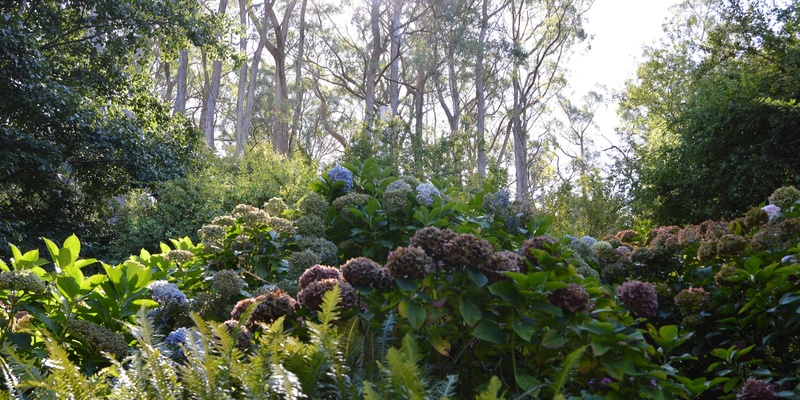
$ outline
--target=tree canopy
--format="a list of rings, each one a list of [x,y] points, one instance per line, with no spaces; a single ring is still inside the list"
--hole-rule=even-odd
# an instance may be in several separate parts
[[[54,238],[65,237],[74,231],[91,238],[98,238],[96,222],[109,217],[101,215],[102,206],[124,190],[181,175],[201,153],[201,140],[184,116],[170,116],[169,110],[148,89],[148,64],[152,58],[152,43],[159,40],[165,50],[191,42],[221,52],[225,49],[216,45],[213,33],[221,29],[220,21],[203,15],[195,1],[171,0],[162,1],[134,0],[118,1],[82,0],[67,2],[51,0],[35,1],[11,0],[0,6],[0,90],[0,241],[25,242],[29,235],[49,235]]]
[[[632,188],[638,211],[663,224],[699,222],[705,219],[734,216],[759,203],[778,187],[798,182],[800,166],[800,109],[795,102],[800,88],[800,44],[798,40],[798,5],[795,1],[783,7],[735,1],[687,1],[683,7],[686,14],[678,14],[679,22],[670,34],[671,46],[647,49],[645,62],[640,66],[637,81],[628,84],[622,106],[629,141],[636,159],[636,182]]]

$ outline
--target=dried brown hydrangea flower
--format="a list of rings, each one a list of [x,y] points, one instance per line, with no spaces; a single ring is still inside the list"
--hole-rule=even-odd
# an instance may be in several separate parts
[[[472,234],[461,234],[443,244],[443,248],[446,260],[453,266],[459,268],[469,266],[477,268],[482,267],[488,263],[493,252],[493,248],[487,240],[479,238]]]
[[[330,278],[340,280],[342,279],[341,273],[339,269],[333,267],[317,264],[308,269],[300,276],[299,281],[301,289],[303,289],[313,282],[318,280]]]
[[[350,259],[350,260],[341,266],[341,272],[344,279],[352,285],[368,287],[380,290],[387,288],[390,281],[388,278],[388,271],[374,261],[364,257]]]
[[[569,287],[556,289],[550,292],[548,296],[548,301],[552,304],[560,308],[565,311],[569,311],[573,313],[584,311],[587,309],[589,302],[589,295],[583,286],[574,283],[567,286]]]
[[[658,299],[657,294],[652,284],[646,282],[634,281],[627,281],[617,287],[617,293],[619,300],[628,307],[635,316],[646,318],[651,318],[655,315],[658,308]]]
[[[341,291],[341,301],[338,305],[342,308],[348,308],[355,304],[357,300],[357,294],[354,288],[348,283],[342,280],[332,279],[321,279],[323,280],[314,281],[298,293],[298,299],[301,305],[312,311],[318,311],[323,303],[324,295],[338,285]]]
[[[427,255],[423,249],[411,246],[409,247],[399,247],[389,253],[387,262],[385,266],[390,272],[391,278],[400,278],[421,279],[430,274],[433,267],[432,260]]]

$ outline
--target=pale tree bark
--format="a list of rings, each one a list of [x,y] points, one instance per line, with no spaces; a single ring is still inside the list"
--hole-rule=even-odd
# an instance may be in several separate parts
[[[314,78],[313,82],[314,86],[314,92],[321,104],[318,114],[318,117],[321,121],[324,131],[336,140],[346,149],[348,145],[347,141],[344,136],[336,132],[330,125],[329,120],[330,113],[328,103],[319,86],[318,79]]]
[[[259,33],[259,42],[254,53],[249,76],[244,112],[241,129],[241,133],[244,137],[242,148],[243,151],[249,133],[254,106],[258,72],[263,50],[268,40],[269,21],[266,12],[261,23],[254,15],[250,14],[250,18],[256,27]]]
[[[371,0],[370,17],[372,40],[372,47],[369,61],[365,77],[365,121],[368,125],[372,121],[375,111],[376,83],[381,50],[380,17],[380,0]],[[367,133],[369,136],[369,129]]]
[[[222,65],[221,60],[214,60],[212,64],[212,74],[209,88],[207,94],[206,101],[204,105],[205,115],[202,128],[205,134],[207,144],[212,150],[216,150],[215,143],[215,131],[214,133],[215,124],[216,104],[218,95],[219,95]],[[227,8],[228,0],[220,0],[218,12],[221,15],[225,13]]]
[[[239,71],[239,78],[237,88],[236,121],[235,133],[236,145],[236,155],[242,157],[244,153],[247,140],[248,132],[244,130],[245,120],[245,112],[247,93],[248,62],[245,60],[242,64]],[[246,54],[247,46],[247,38],[246,34],[247,28],[247,0],[239,0],[239,11],[240,23],[244,32],[242,34],[240,38],[239,49],[242,54]]]
[[[391,36],[390,58],[391,62],[390,67],[390,75],[389,88],[390,104],[392,116],[399,115],[398,109],[399,107],[399,94],[400,90],[399,81],[400,45],[402,39],[401,20],[402,9],[404,0],[394,0],[393,5],[392,20],[390,28]]]
[[[289,147],[291,150],[293,140],[299,136],[301,116],[304,99],[304,93],[302,81],[302,66],[304,54],[305,40],[305,32],[306,24],[305,20],[307,0],[302,0],[300,11],[299,33],[297,54],[295,62],[295,101],[294,105],[291,135],[289,139]]]
[[[278,20],[274,8],[275,2],[274,0],[265,4],[265,12],[269,19],[274,36],[274,43],[268,40],[266,42],[266,48],[274,58],[276,72],[275,93],[273,113],[273,123],[272,142],[273,150],[280,154],[289,155],[288,109],[289,109],[288,88],[286,73],[287,37],[291,13],[297,2],[296,0],[287,3],[282,19]]]
[[[483,64],[486,38],[489,23],[488,6],[489,0],[482,0],[482,7],[480,25],[480,29],[476,59],[476,65],[475,69],[477,113],[476,124],[477,146],[477,164],[478,174],[480,179],[485,179],[487,175],[487,163],[485,139],[486,102],[485,95],[485,81]]]
[[[176,94],[174,106],[174,114],[183,114],[185,110],[187,94],[188,70],[189,69],[188,50],[182,48],[179,52],[179,59],[178,74],[176,80]]]
[[[518,199],[528,200],[531,194],[528,149],[528,121],[533,118],[533,108],[547,101],[560,87],[559,73],[561,64],[569,48],[577,37],[576,33],[581,27],[584,13],[591,7],[593,0],[546,0],[541,2],[531,3],[521,0],[511,0],[511,28],[510,37],[513,49],[512,58],[512,82],[513,90],[512,133],[514,137],[514,146],[516,185],[516,195]]]

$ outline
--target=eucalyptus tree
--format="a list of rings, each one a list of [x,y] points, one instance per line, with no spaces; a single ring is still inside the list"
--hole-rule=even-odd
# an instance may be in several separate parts
[[[507,51],[512,61],[511,75],[513,98],[510,110],[514,150],[516,182],[516,196],[520,199],[528,199],[531,193],[530,180],[530,170],[533,161],[529,158],[529,131],[532,127],[532,123],[543,111],[548,102],[563,87],[564,82],[561,70],[574,43],[586,38],[582,25],[584,15],[592,5],[593,0],[511,0],[507,11],[509,23],[506,29]]]

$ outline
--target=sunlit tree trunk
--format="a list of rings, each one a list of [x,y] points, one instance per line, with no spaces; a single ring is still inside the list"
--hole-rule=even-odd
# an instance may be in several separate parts
[[[236,130],[235,134],[236,146],[236,155],[241,157],[244,153],[248,134],[244,129],[245,123],[245,111],[247,94],[248,70],[248,64],[245,59],[240,68],[237,89],[236,120]],[[244,32],[243,31],[240,38],[239,49],[242,54],[246,54],[247,44],[247,37],[246,33],[247,21],[247,0],[239,0],[239,9],[240,23]]]
[[[212,64],[212,73],[210,85],[204,106],[205,111],[202,128],[205,134],[207,144],[212,150],[216,150],[215,143],[215,133],[214,131],[215,125],[216,103],[220,88],[221,73],[222,65],[221,60],[214,60]],[[228,0],[220,0],[218,13],[221,15],[225,13],[227,8]]]
[[[297,54],[295,62],[295,98],[292,127],[289,146],[291,150],[291,146],[292,141],[299,136],[301,113],[303,108],[304,96],[302,77],[302,66],[304,54],[305,40],[305,34],[306,24],[305,19],[307,0],[302,0],[300,12],[300,20],[298,29],[299,33]]]
[[[390,77],[389,88],[390,104],[392,116],[398,116],[399,100],[399,75],[400,53],[400,45],[402,38],[401,25],[400,27],[403,4],[403,0],[394,0],[394,4],[392,18],[392,23],[390,28],[391,32],[391,41],[390,58],[391,62],[390,69]]]
[[[176,86],[176,94],[174,106],[174,113],[181,114],[185,112],[187,93],[188,71],[189,65],[188,54],[188,50],[182,48],[179,52],[179,62]]]

